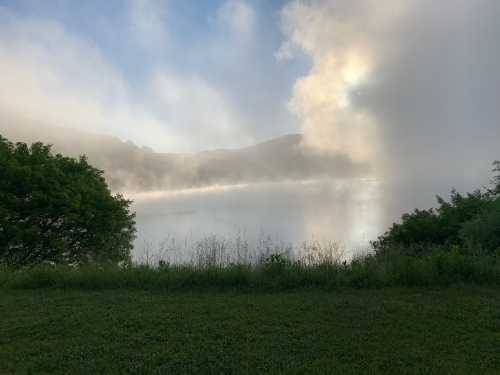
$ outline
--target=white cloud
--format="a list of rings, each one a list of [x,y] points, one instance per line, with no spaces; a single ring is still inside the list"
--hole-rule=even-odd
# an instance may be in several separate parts
[[[275,55],[280,60],[293,58],[293,48],[299,48],[312,58],[312,67],[308,75],[297,80],[294,86],[293,95],[289,103],[290,109],[300,117],[303,123],[305,145],[323,152],[344,153],[357,161],[374,161],[379,151],[375,120],[369,113],[364,113],[351,105],[351,96],[358,86],[369,80],[376,63],[370,33],[374,31],[378,32],[388,24],[390,16],[395,17],[397,7],[391,8],[380,4],[380,2],[370,0],[361,2],[293,1],[285,7],[282,15],[283,23],[282,27],[288,38]]]
[[[118,69],[108,61],[97,47],[68,32],[58,23],[37,19],[20,19],[3,13],[0,18],[5,21],[0,28],[0,130],[8,124],[26,122],[64,127],[117,136],[124,140],[129,139],[140,145],[150,146],[159,151],[178,152],[187,152],[218,147],[231,147],[248,144],[253,140],[247,132],[249,127],[222,92],[199,76],[184,76],[167,74],[168,66],[146,78],[146,92],[135,93]]]
[[[113,66],[109,64],[98,49],[92,45],[68,33],[57,23],[35,20],[13,20],[2,14],[4,22],[0,36],[0,115],[3,121],[7,118],[11,121],[28,121],[35,123],[72,128],[99,133],[112,134],[125,139],[131,139],[138,143],[162,149],[176,147],[176,137],[167,130],[154,114],[146,108],[136,105],[125,80]]]
[[[289,3],[282,11],[282,28],[286,36],[283,47],[277,53],[278,57],[289,58],[290,44],[310,57],[312,64],[309,72],[295,82],[290,107],[301,119],[307,145],[323,151],[345,152],[353,158],[370,161],[383,173],[390,175],[407,176],[443,175],[443,171],[463,178],[481,165],[486,172],[500,144],[499,116],[500,54],[495,42],[500,34],[498,19],[500,12],[500,2],[493,0],[472,1],[465,0],[437,3],[431,0],[335,0],[296,0]]]
[[[157,110],[167,122],[175,127],[175,131],[190,142],[196,149],[211,147],[219,148],[231,145],[244,145],[250,143],[253,139],[243,129],[248,128],[241,117],[233,109],[228,99],[223,94],[200,77],[195,76],[185,77],[176,76],[162,72],[158,72],[152,77],[151,88],[151,97],[156,98]]]
[[[248,39],[252,37],[254,32],[256,20],[255,10],[244,0],[228,0],[217,10],[217,18],[221,25],[228,27],[229,29],[235,36]]]

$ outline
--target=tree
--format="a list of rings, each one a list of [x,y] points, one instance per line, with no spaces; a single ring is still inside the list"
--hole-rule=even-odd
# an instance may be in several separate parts
[[[135,214],[130,212],[130,202],[119,195],[112,195],[103,177],[103,172],[91,166],[85,157],[75,159],[52,153],[50,146],[38,142],[30,146],[23,143],[14,144],[0,136],[0,263],[16,268],[48,262],[76,265],[88,262],[120,262],[129,260],[135,233]]]
[[[493,163],[493,171],[495,174],[492,181],[491,182],[493,186],[493,187],[490,191],[491,194],[496,196],[500,196],[500,161],[496,161],[494,162]]]

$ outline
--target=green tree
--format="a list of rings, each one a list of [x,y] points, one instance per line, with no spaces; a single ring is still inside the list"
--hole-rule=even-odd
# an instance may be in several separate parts
[[[48,262],[71,264],[75,265],[90,262],[121,262],[130,260],[130,254],[135,236],[135,214],[130,212],[130,202],[119,195],[112,195],[103,177],[103,172],[91,166],[83,156],[79,160],[52,153],[50,147],[39,142],[29,146],[23,143],[14,144],[0,136],[0,263],[13,267],[20,267]]]
[[[491,190],[490,191],[491,194],[495,196],[500,196],[500,161],[496,161],[493,163],[493,167],[494,165],[493,171],[495,174],[492,181],[491,182],[493,186]]]

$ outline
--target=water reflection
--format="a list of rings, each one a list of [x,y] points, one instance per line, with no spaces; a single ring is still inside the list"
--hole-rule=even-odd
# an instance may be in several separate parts
[[[165,240],[176,241],[176,247],[188,251],[199,241],[214,235],[232,242],[240,238],[252,248],[257,248],[263,239],[271,239],[273,243],[299,245],[304,241],[318,240],[323,241],[335,240],[351,250],[363,250],[367,248],[368,242],[379,234],[386,223],[381,211],[380,182],[374,179],[347,179],[332,181],[322,180],[226,186],[219,186],[202,189],[194,189],[171,192],[158,192],[130,195],[137,213],[138,237],[135,245],[135,257],[144,256],[144,250],[154,253],[165,247]],[[177,254],[177,259],[186,260],[187,254]]]

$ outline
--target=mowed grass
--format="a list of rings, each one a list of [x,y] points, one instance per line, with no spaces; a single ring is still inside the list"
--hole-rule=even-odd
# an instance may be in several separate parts
[[[211,291],[148,291],[120,289],[91,291],[70,289],[0,290],[0,374],[404,374],[500,374],[500,287],[463,286],[431,289],[411,288],[343,289],[328,291],[309,289],[275,292]]]

